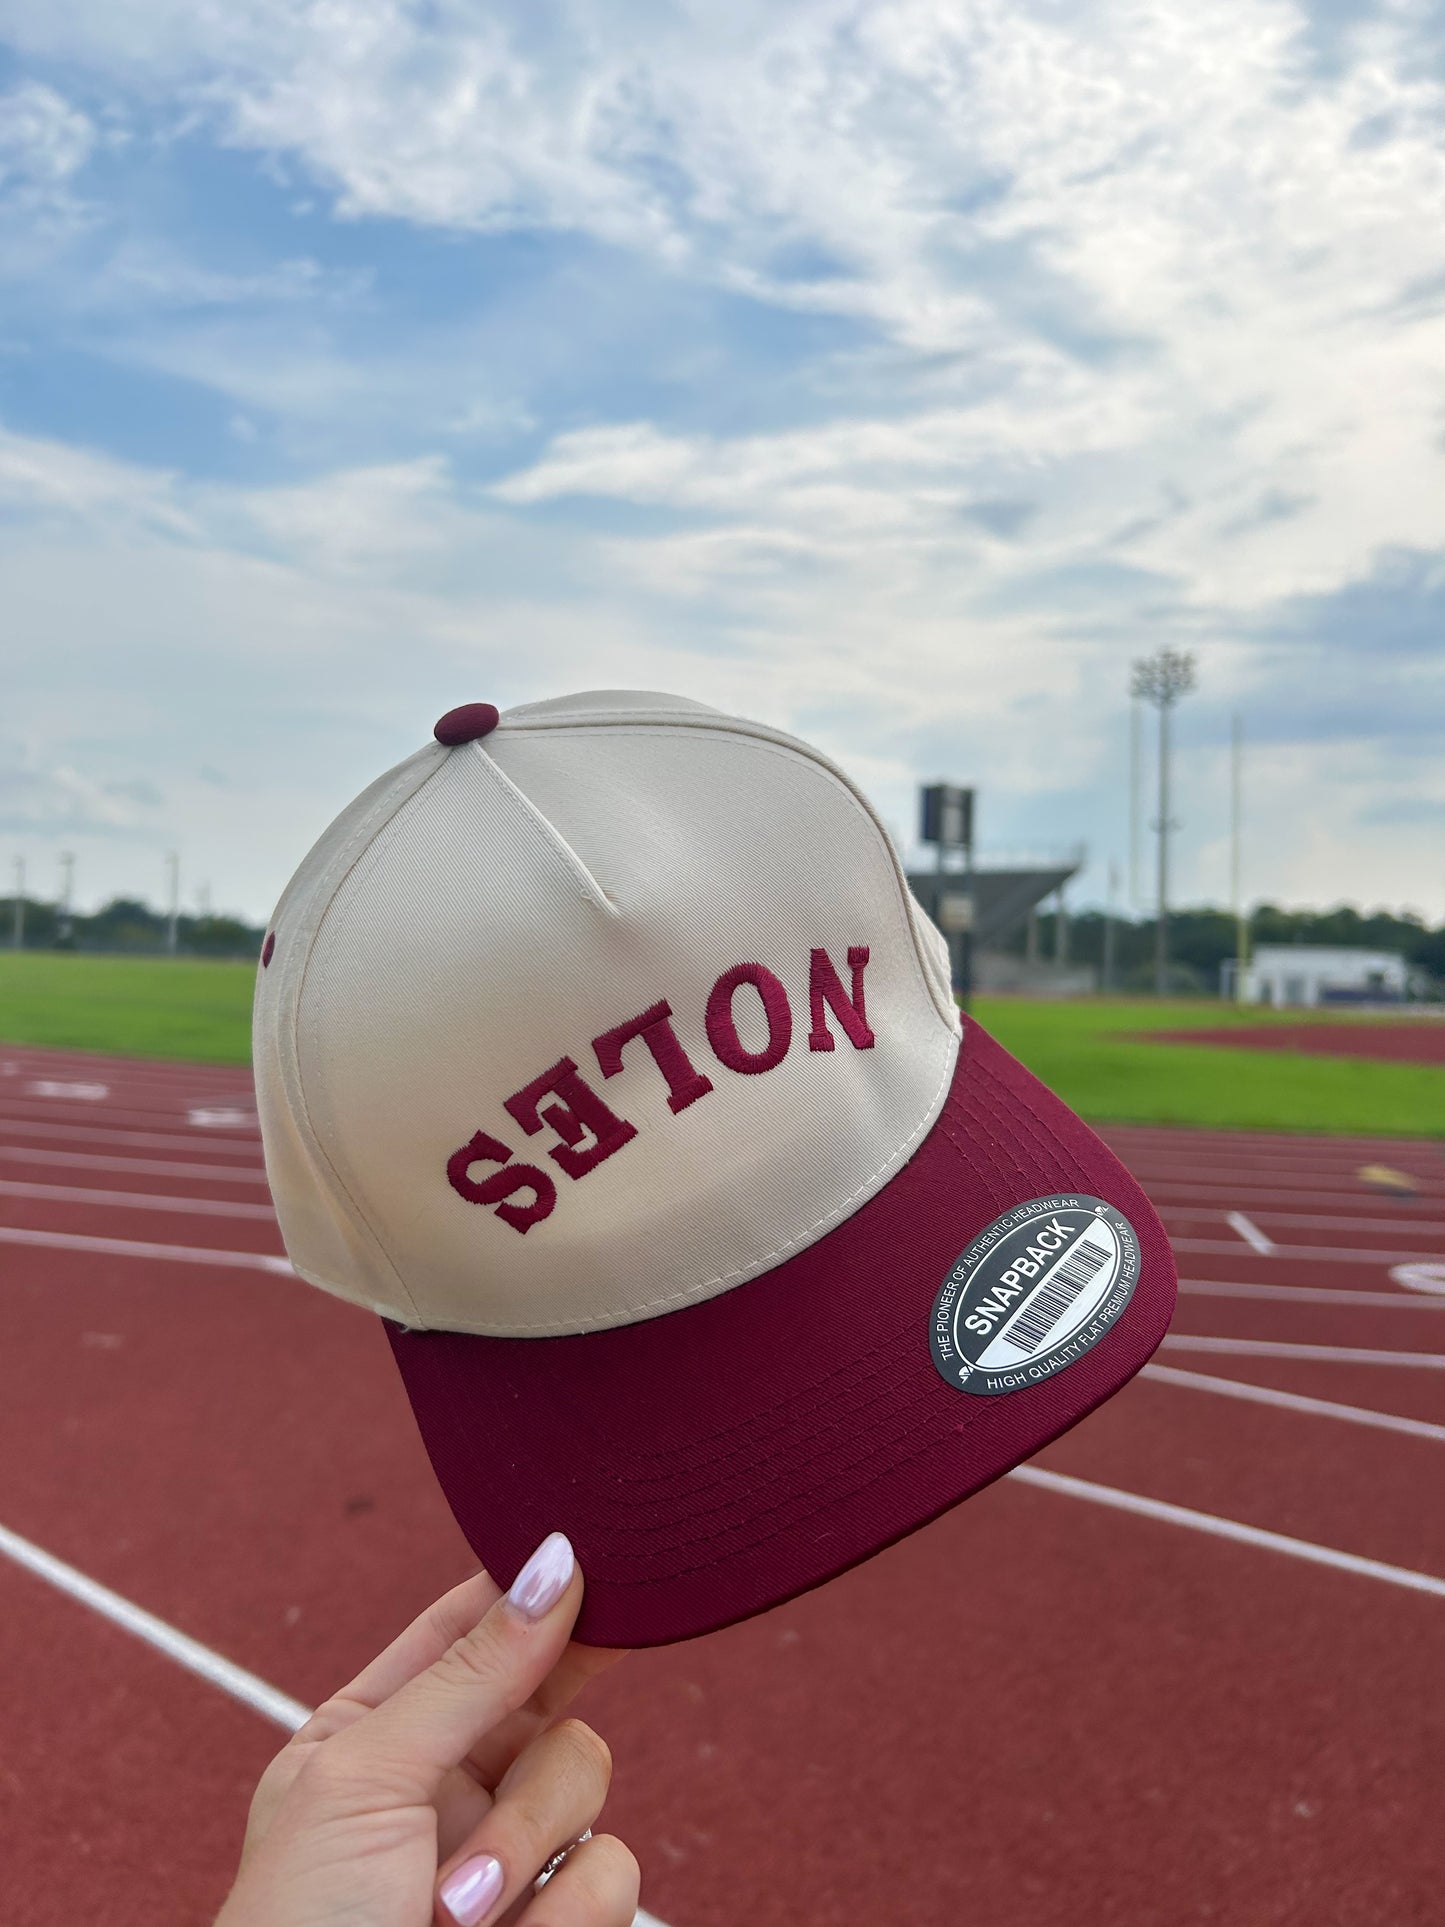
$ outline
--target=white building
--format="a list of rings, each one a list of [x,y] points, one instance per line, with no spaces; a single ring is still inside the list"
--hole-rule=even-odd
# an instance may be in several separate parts
[[[1290,944],[1258,946],[1244,974],[1244,1001],[1286,1007],[1313,1007],[1334,1002],[1363,1003],[1391,1003],[1404,1001],[1410,992],[1410,973],[1405,958],[1395,953],[1352,948]]]

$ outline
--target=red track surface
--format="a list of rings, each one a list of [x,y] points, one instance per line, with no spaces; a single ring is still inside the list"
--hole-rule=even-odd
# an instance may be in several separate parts
[[[1140,1041],[1186,1043],[1436,1065],[1445,1065],[1445,1023],[1427,1021],[1317,1022],[1152,1031],[1137,1034]]]
[[[1441,1920],[1445,1846],[1438,1815],[1445,1597],[1011,1479],[817,1594],[709,1639],[636,1657],[595,1686],[583,1708],[613,1742],[618,1773],[608,1821],[639,1849],[647,1907],[674,1927],[966,1927],[1161,1927],[1210,1919],[1241,1927],[1406,1927]],[[338,1684],[470,1563],[431,1477],[379,1328],[367,1317],[265,1269],[106,1250],[67,1238],[278,1255],[253,1126],[190,1122],[190,1110],[251,1109],[245,1074],[0,1047],[0,1523],[303,1702]],[[1445,1296],[1392,1281],[1396,1263],[1445,1265],[1445,1150],[1439,1145],[1118,1128],[1109,1134],[1165,1212],[1187,1287],[1161,1365],[1039,1460],[1048,1470],[1445,1580],[1445,1370],[1342,1357],[1350,1350],[1445,1359]],[[6,1921],[21,1927],[203,1927],[225,1889],[254,1777],[283,1737],[278,1726],[18,1566],[0,1557],[1,1805]],[[1222,1395],[1201,1376],[1424,1422],[1427,1436]],[[1416,1198],[1374,1196],[1353,1175],[1367,1161],[1415,1173]],[[1198,1338],[1327,1349],[1305,1356],[1191,1350]],[[5,1230],[57,1235],[60,1243],[14,1243]]]

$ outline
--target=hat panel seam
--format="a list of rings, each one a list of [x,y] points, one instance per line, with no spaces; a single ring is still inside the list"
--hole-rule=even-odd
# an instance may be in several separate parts
[[[466,745],[505,799],[539,834],[554,868],[560,871],[569,887],[614,918],[622,915],[619,906],[612,901],[579,855],[542,810],[500,766],[481,741]]]
[[[797,738],[720,714],[719,723],[673,715],[654,722],[643,718],[550,723],[536,727],[560,730],[573,727],[605,731],[618,737],[655,735],[660,730],[679,734],[682,730],[704,728],[715,734],[734,736],[758,751],[786,761],[802,761],[823,774],[862,818],[879,844],[893,879],[898,905],[906,921],[910,949],[925,995],[946,1029],[956,1029],[957,1006],[939,999],[914,923],[914,911],[926,916],[913,898],[897,852],[868,800],[845,773],[820,752]]]

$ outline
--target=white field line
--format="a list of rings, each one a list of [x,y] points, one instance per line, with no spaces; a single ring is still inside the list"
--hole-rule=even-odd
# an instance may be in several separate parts
[[[204,1679],[287,1730],[294,1731],[311,1715],[309,1708],[4,1526],[0,1526],[0,1553],[161,1652],[187,1670]]]
[[[42,1163],[49,1167],[134,1174],[163,1177],[206,1179],[221,1182],[266,1184],[266,1175],[263,1166],[249,1167],[108,1156],[89,1152],[64,1152],[48,1147],[31,1149],[0,1144],[0,1161],[19,1163]]]
[[[0,1116],[0,1134],[13,1137],[62,1139],[68,1144],[97,1141],[110,1149],[133,1148],[176,1150],[196,1152],[201,1146],[243,1155],[257,1140],[253,1137],[228,1140],[220,1132],[158,1133],[126,1129],[111,1125],[74,1125],[10,1119]],[[255,1168],[263,1168],[258,1156]]]
[[[1388,1564],[1177,1505],[1025,1464],[1014,1469],[1008,1477],[1085,1501],[1362,1576],[1445,1599],[1445,1579]]]
[[[1161,1382],[1309,1415],[1328,1417],[1369,1427],[1445,1442],[1445,1426],[1375,1410],[1281,1391],[1276,1389],[1152,1363],[1143,1367],[1141,1375]]]
[[[1244,1356],[1309,1359],[1327,1362],[1365,1364],[1445,1370],[1445,1354],[1377,1350],[1302,1343],[1170,1334],[1161,1341],[1164,1346],[1174,1349]]]
[[[1382,1264],[1413,1263],[1431,1263],[1441,1260],[1441,1252],[1415,1249],[1395,1250],[1289,1244],[1276,1244],[1267,1256],[1287,1262]],[[1174,1250],[1235,1256],[1239,1255],[1238,1243],[1232,1242],[1170,1237]]]
[[[1421,1296],[1414,1293],[1286,1286],[1215,1280],[1179,1280],[1179,1292],[1188,1295],[1206,1295],[1269,1301],[1400,1309],[1445,1308],[1445,1297]]]
[[[1231,1228],[1260,1255],[1269,1256],[1275,1249],[1274,1242],[1261,1231],[1248,1216],[1238,1210],[1227,1213],[1227,1221]]]
[[[295,1276],[288,1259],[280,1255],[134,1241],[102,1237],[0,1226],[0,1243],[167,1261],[235,1268],[257,1269],[288,1276]]]
[[[18,1534],[0,1524],[0,1554],[140,1640],[181,1666],[288,1732],[294,1732],[308,1721],[312,1709]],[[658,1918],[639,1909],[631,1927],[666,1927]]]
[[[220,1199],[190,1198],[165,1195],[36,1184],[0,1179],[0,1196],[146,1210],[271,1220],[275,1215],[272,1205]]]

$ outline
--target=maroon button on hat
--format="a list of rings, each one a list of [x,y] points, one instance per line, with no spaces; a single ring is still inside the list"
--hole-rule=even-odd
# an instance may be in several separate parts
[[[434,738],[446,747],[457,746],[485,737],[497,727],[500,712],[491,703],[472,703],[457,707],[443,715],[434,726]]]

